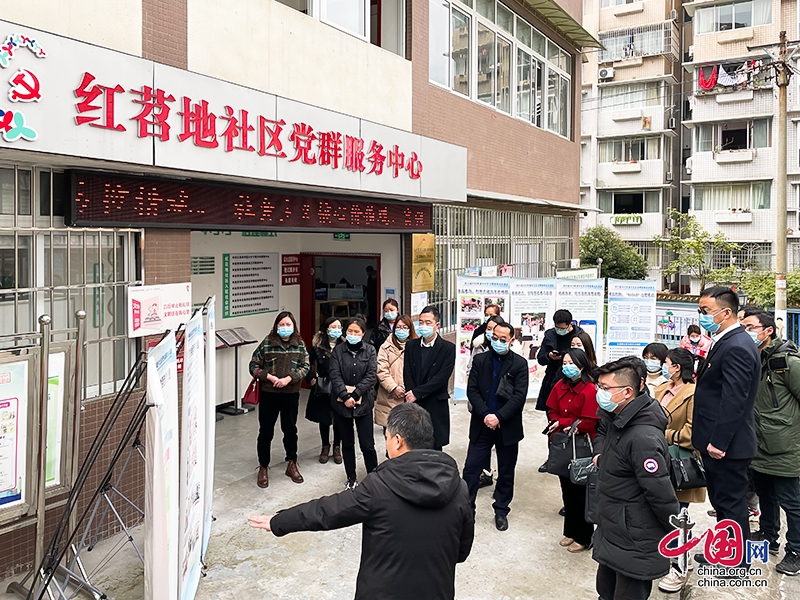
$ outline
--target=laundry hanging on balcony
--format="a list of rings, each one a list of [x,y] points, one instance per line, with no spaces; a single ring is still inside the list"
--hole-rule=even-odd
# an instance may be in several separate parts
[[[734,77],[729,74],[725,71],[723,66],[720,65],[719,70],[719,74],[717,84],[727,87],[735,86],[737,82]]]
[[[717,73],[717,66],[715,65],[712,69],[710,76],[707,80],[705,77],[704,72],[701,67],[699,77],[698,84],[700,88],[706,91],[710,91],[716,86],[718,78]]]

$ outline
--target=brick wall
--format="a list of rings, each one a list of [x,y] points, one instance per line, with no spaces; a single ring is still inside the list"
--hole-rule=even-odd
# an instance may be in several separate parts
[[[467,188],[533,198],[579,203],[579,167],[580,147],[578,141],[580,134],[580,58],[573,57],[576,68],[573,76],[572,123],[572,139],[568,140],[496,111],[430,83],[428,79],[428,35],[429,0],[411,0],[407,17],[411,39],[409,46],[413,67],[413,132],[463,146],[468,148]],[[567,49],[570,45],[520,8],[514,8]]]
[[[182,69],[188,68],[187,40],[188,36],[187,21],[187,0],[142,0],[142,57]]]

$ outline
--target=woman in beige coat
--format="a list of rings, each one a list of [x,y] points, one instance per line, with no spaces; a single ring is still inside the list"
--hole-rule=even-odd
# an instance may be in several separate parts
[[[374,419],[375,423],[385,428],[388,414],[393,407],[404,402],[405,389],[403,383],[404,352],[406,341],[417,337],[411,318],[406,315],[400,315],[395,320],[392,333],[381,346],[377,355],[377,377],[379,385],[374,412]]]

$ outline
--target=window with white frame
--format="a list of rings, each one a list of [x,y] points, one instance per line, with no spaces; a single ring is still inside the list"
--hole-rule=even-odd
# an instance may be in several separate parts
[[[724,184],[698,184],[693,186],[693,210],[723,211],[730,210],[751,210],[769,209],[771,205],[771,181],[748,182]]]
[[[695,125],[695,152],[711,152],[738,151],[759,148],[771,147],[772,119],[768,118],[750,120],[734,121],[719,123],[704,123]]]
[[[673,21],[664,22],[631,28],[600,33],[598,39],[605,48],[600,55],[599,62],[605,62],[618,61],[638,57],[654,56],[673,53],[673,33],[678,34]]]
[[[695,34],[702,34],[772,24],[772,0],[747,0],[749,1],[723,4],[707,7],[698,7],[695,12],[694,22]]]
[[[631,191],[598,191],[598,207],[601,213],[614,214],[631,214],[654,213],[661,212],[660,206],[661,190],[635,190]]]
[[[612,108],[621,110],[661,105],[662,88],[663,84],[659,81],[651,81],[649,82],[624,84],[609,86],[601,86],[600,91],[600,108]]]
[[[39,315],[51,315],[53,332],[75,327],[75,311],[82,309],[87,312],[86,325],[85,382],[87,398],[114,393],[124,379],[136,353],[136,342],[128,339],[126,320],[126,288],[140,280],[141,265],[138,250],[140,246],[141,230],[64,227],[64,215],[70,192],[70,183],[65,173],[48,168],[32,168],[0,163],[0,309],[0,335],[35,332]]]
[[[572,56],[498,0],[430,0],[429,21],[429,80],[507,114],[566,137],[571,134]]]
[[[644,0],[601,0],[600,6],[603,8],[611,7],[628,4],[631,4],[635,2],[640,2]]]
[[[654,160],[659,160],[661,157],[661,136],[651,136],[649,137],[621,138],[601,140],[599,144],[599,162],[603,163]]]

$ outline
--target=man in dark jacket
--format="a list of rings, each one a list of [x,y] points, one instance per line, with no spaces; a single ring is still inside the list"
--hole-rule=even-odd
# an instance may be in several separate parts
[[[406,402],[417,402],[430,413],[434,431],[434,449],[439,450],[449,443],[450,425],[449,400],[449,382],[455,368],[455,345],[445,340],[438,335],[440,324],[440,313],[435,306],[426,306],[420,313],[418,331],[420,338],[406,342],[404,364],[404,386],[407,391],[405,396]]]
[[[660,540],[671,531],[670,516],[678,514],[680,507],[669,476],[669,458],[665,435],[667,419],[661,407],[643,388],[644,363],[637,357],[625,357],[596,369],[600,423],[595,444],[598,468],[598,525],[593,538],[593,559],[599,563],[596,584],[600,600],[646,600],[650,595],[653,580],[669,573],[669,560],[661,555],[658,548]]]
[[[513,496],[514,476],[520,441],[524,438],[522,415],[528,391],[528,374],[527,361],[508,349],[514,336],[514,328],[506,322],[495,325],[491,350],[475,355],[470,373],[467,390],[467,397],[472,407],[469,436],[470,440],[463,475],[468,487],[471,501],[474,508],[482,469],[490,455],[492,447],[496,449],[498,464],[498,474],[494,497],[495,524],[498,530],[503,531],[508,529],[509,506]]]
[[[754,404],[760,380],[761,366],[757,347],[737,319],[738,297],[729,287],[715,286],[703,291],[699,300],[700,325],[712,334],[712,344],[703,367],[698,371],[693,415],[692,444],[701,454],[704,465],[710,502],[716,511],[717,520],[731,519],[739,524],[745,541],[749,536],[749,513],[746,497],[748,489],[748,467],[757,450],[754,417]],[[702,564],[706,562],[704,554],[696,554],[695,559]]]
[[[780,549],[779,534],[781,524],[780,509],[784,509],[787,524],[785,557],[775,566],[777,572],[789,575],[800,575],[800,359],[796,346],[777,337],[774,316],[763,311],[751,310],[746,312],[741,324],[756,344],[761,355],[762,375],[754,407],[758,451],[751,464],[754,485],[760,499],[761,510],[759,531],[751,533],[752,540],[768,540],[770,554],[778,555]]]
[[[541,386],[536,406],[536,410],[547,411],[546,405],[550,392],[562,375],[561,369],[563,357],[571,347],[571,340],[583,330],[572,323],[573,317],[569,310],[561,309],[555,312],[553,317],[554,327],[545,331],[544,337],[538,353],[537,359],[540,365],[546,366],[545,374]]]
[[[386,433],[388,460],[380,465],[353,491],[348,490],[287,509],[273,516],[249,517],[250,526],[271,531],[278,537],[292,532],[330,530],[363,523],[361,559],[355,594],[356,600],[407,600],[411,598],[430,600],[453,600],[455,596],[455,565],[465,561],[470,552],[474,534],[474,514],[470,505],[466,484],[459,476],[456,464],[447,454],[432,450],[433,430],[429,414],[417,404],[400,404],[389,413]]]

